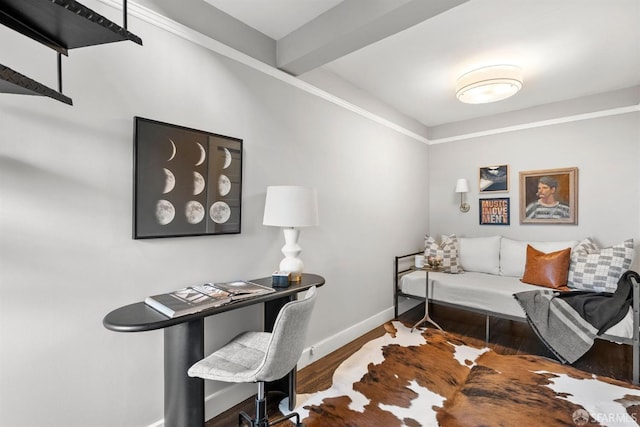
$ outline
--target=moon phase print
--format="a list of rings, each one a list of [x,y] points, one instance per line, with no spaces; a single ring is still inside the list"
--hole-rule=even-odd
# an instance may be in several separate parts
[[[242,139],[230,137],[139,117],[134,117],[134,184],[133,239],[224,234],[237,234],[241,232],[242,160]]]

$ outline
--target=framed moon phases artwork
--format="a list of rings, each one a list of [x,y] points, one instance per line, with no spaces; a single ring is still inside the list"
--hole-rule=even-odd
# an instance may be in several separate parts
[[[225,234],[237,234],[241,232],[242,162],[242,140],[240,139],[134,116],[134,176],[133,239]]]

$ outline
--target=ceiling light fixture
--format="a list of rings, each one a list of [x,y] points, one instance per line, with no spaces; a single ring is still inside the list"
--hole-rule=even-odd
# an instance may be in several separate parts
[[[523,80],[522,77],[522,71],[519,67],[511,65],[498,65],[480,68],[469,72],[463,75],[457,80],[456,91],[456,95],[459,100],[464,103],[474,104],[489,103],[505,99],[514,95],[521,89]]]

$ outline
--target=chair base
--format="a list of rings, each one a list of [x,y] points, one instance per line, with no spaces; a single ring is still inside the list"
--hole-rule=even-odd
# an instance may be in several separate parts
[[[239,414],[238,426],[248,425],[250,427],[269,427],[280,423],[295,417],[296,421],[296,427],[303,427],[300,421],[299,413],[294,412],[285,416],[278,418],[271,422],[269,422],[266,412],[266,395],[264,382],[260,381],[258,384],[258,393],[255,401],[256,415],[255,419],[251,417],[244,411]]]
[[[282,417],[276,419],[271,422],[268,421],[268,419],[254,419],[244,412],[244,411],[239,414],[239,426],[243,426],[247,425],[251,427],[270,427],[288,420],[295,417],[296,421],[295,423],[296,427],[303,427],[303,424],[301,424],[299,414],[295,412]]]

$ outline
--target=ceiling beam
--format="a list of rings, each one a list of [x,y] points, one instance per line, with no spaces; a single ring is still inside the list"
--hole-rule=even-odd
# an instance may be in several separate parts
[[[222,11],[201,0],[136,0],[137,3],[159,14],[205,35],[269,65],[276,66],[276,44],[274,40]]]
[[[296,76],[314,69],[352,52],[404,30],[464,3],[470,0],[346,0],[288,35],[277,41],[277,67]]]

